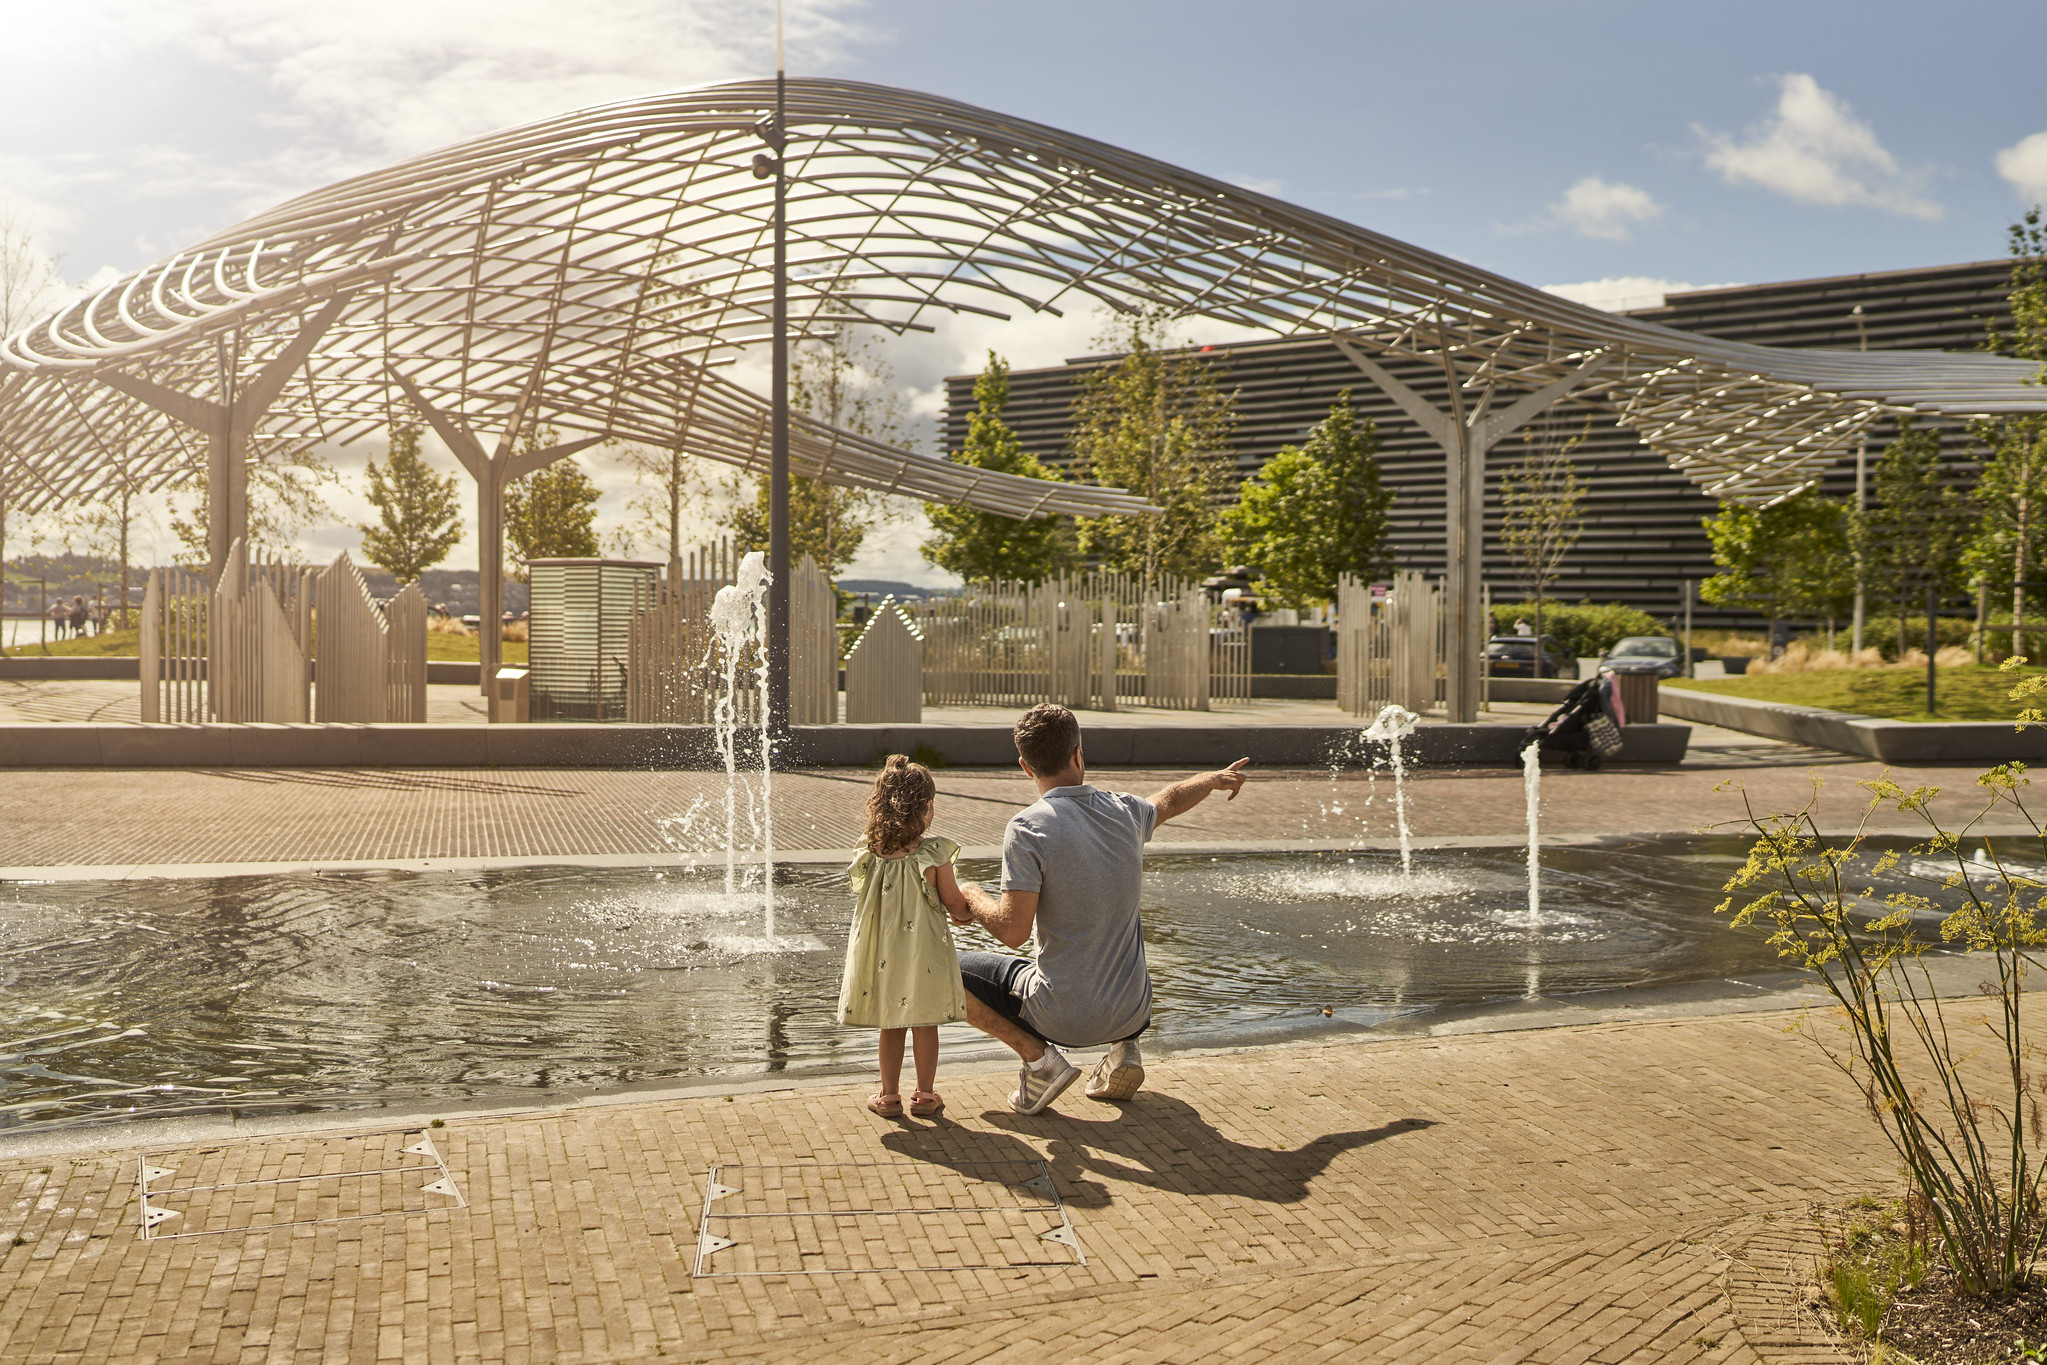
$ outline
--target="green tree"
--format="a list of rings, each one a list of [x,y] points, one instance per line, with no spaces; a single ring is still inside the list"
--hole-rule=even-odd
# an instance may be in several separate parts
[[[1162,350],[1168,318],[1162,311],[1145,311],[1118,318],[1096,344],[1124,353],[1119,361],[1083,376],[1071,439],[1078,469],[1098,484],[1123,488],[1143,496],[1161,511],[1134,517],[1106,516],[1077,522],[1079,550],[1108,568],[1155,577],[1167,573],[1192,576],[1214,567],[1220,555],[1219,516],[1235,465],[1230,447],[1235,421],[1231,397],[1222,391],[1209,367],[1193,353]]]
[[[527,582],[526,562],[538,558],[598,557],[600,551],[595,520],[599,489],[571,456],[512,483],[505,494],[505,536],[513,557],[512,576],[518,581]],[[543,428],[531,434],[523,444],[534,450],[558,442],[559,436],[551,429]]]
[[[416,582],[424,571],[442,562],[463,536],[459,524],[461,487],[457,477],[436,475],[419,454],[421,429],[416,423],[401,423],[391,427],[385,466],[368,463],[369,500],[379,513],[378,523],[360,525],[365,558],[394,575],[400,585]]]
[[[838,429],[892,445],[903,444],[905,411],[890,368],[873,338],[856,338],[846,326],[826,338],[797,346],[790,370],[792,408]],[[790,478],[790,528],[792,561],[808,554],[833,578],[856,557],[867,535],[885,518],[884,495],[794,474]],[[748,493],[743,484],[730,489],[734,499],[723,523],[741,551],[768,549],[771,529],[771,491],[768,477],[760,475]]]
[[[1002,577],[1037,582],[1069,566],[1075,557],[1071,527],[1058,518],[1015,519],[964,505],[926,503],[924,509],[934,534],[919,547],[924,560],[970,581]],[[950,458],[957,463],[985,471],[1056,481],[1062,476],[1026,451],[1002,417],[1009,396],[1009,365],[990,349],[987,364],[973,386],[978,409],[969,416],[966,441]]]
[[[1543,605],[1548,587],[1555,582],[1563,561],[1581,536],[1584,483],[1577,476],[1571,453],[1589,433],[1589,420],[1578,436],[1561,442],[1550,421],[1545,421],[1539,438],[1532,433],[1526,440],[1526,455],[1502,480],[1503,540],[1526,597],[1533,603],[1533,630],[1538,639],[1544,634]]]
[[[1809,489],[1763,509],[1728,503],[1704,524],[1722,572],[1701,583],[1703,600],[1724,605],[1759,607],[1773,620],[1833,620],[1844,614],[1853,602],[1854,580],[1850,535],[1850,512],[1846,505]]]
[[[1989,587],[2010,589],[2012,621],[2015,627],[2024,625],[2029,581],[2038,579],[2042,566],[2042,520],[2047,514],[2047,415],[2025,414],[1982,419],[1971,424],[1972,435],[1988,452],[1976,492],[1981,516],[1969,554],[1969,565]],[[2009,302],[2014,328],[2010,334],[1991,333],[1988,349],[2043,365],[2034,382],[2047,381],[2047,219],[2038,205],[2008,230],[2011,261]],[[2025,654],[2024,633],[2014,631],[2013,653]]]
[[[1886,447],[1872,471],[1873,506],[1859,516],[1851,516],[1851,530],[1869,588],[1893,600],[1898,618],[1898,655],[1906,649],[1905,624],[1915,597],[1931,585],[1944,595],[1959,589],[1969,522],[1965,501],[1957,491],[1944,485],[1939,434],[1901,418],[1898,437]]]
[[[1297,608],[1335,599],[1339,574],[1350,573],[1369,580],[1391,571],[1388,515],[1392,494],[1382,486],[1377,458],[1378,444],[1374,422],[1359,418],[1351,404],[1351,392],[1345,389],[1301,447],[1285,446],[1241,487],[1238,502],[1222,514],[1221,538],[1229,557],[1258,567],[1266,588],[1281,604]]]

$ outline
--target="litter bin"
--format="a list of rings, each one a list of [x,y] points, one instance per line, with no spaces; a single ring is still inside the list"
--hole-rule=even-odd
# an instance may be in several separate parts
[[[1616,682],[1628,724],[1657,722],[1659,713],[1659,678],[1653,674],[1616,674]]]
[[[527,723],[530,713],[529,669],[504,666],[495,673],[488,701],[488,719],[490,723]]]

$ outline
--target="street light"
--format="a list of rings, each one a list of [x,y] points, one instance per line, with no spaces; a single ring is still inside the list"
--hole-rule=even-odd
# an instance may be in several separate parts
[[[1851,637],[1851,655],[1859,655],[1864,646],[1865,608],[1865,580],[1862,550],[1863,518],[1866,511],[1866,470],[1867,428],[1866,424],[1858,435],[1855,470],[1855,498],[1856,516],[1854,561],[1855,581]],[[1851,313],[1858,329],[1859,349],[1864,352],[1868,350],[1866,324],[1863,305],[1857,303]]]

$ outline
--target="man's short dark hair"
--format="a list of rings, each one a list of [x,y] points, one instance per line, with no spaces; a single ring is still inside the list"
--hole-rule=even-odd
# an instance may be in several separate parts
[[[1053,703],[1041,703],[1026,711],[1015,725],[1013,735],[1016,748],[1023,761],[1034,775],[1050,776],[1067,770],[1081,744],[1080,726],[1074,714],[1066,707]]]

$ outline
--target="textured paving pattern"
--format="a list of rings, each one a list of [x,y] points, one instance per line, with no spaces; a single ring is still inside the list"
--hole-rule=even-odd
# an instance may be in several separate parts
[[[952,1112],[938,1123],[880,1121],[858,1106],[866,1086],[605,1105],[502,1119],[456,1119],[430,1133],[470,1207],[146,1242],[138,1231],[136,1151],[0,1162],[0,1358],[12,1362],[405,1360],[1149,1361],[1746,1362],[1795,1358],[1775,1325],[1763,1350],[1743,1338],[1730,1295],[1730,1268],[1767,1218],[1865,1189],[1890,1163],[1856,1096],[1781,1015],[1271,1051],[1155,1064],[1150,1087],[1122,1108],[1074,1098],[1034,1119],[1001,1110],[1010,1075],[941,1075]],[[714,1165],[815,1165],[804,1207],[858,1209],[876,1196],[871,1182],[837,1180],[824,1167],[881,1162],[924,1168],[931,1191],[954,1189],[999,1162],[1048,1162],[1088,1263],[913,1273],[891,1267],[949,1252],[946,1244],[909,1245],[870,1219],[856,1240],[873,1268],[842,1275],[692,1278],[705,1171]],[[347,1137],[281,1136],[146,1152],[150,1163],[224,1184],[335,1172],[387,1161],[417,1130]]]
[[[714,822],[722,840],[723,775],[575,770],[20,770],[0,785],[0,869],[83,865],[115,867],[167,864],[647,855],[708,848]],[[1867,799],[1854,781],[1883,771],[1874,763],[1836,763],[1809,771],[1796,765],[1610,769],[1594,775],[1553,769],[1544,778],[1542,828],[1550,836],[1682,831],[1741,818],[1741,793],[1716,787],[1738,780],[1765,809],[1795,809],[1810,796],[1814,774],[1824,779],[1819,810],[1827,824],[1853,823]],[[1234,803],[1213,799],[1160,831],[1160,844],[1278,840],[1381,840],[1393,838],[1392,783],[1384,776],[1265,770]],[[1444,768],[1417,773],[1408,784],[1410,820],[1418,837],[1517,839],[1525,823],[1520,773]],[[858,843],[868,776],[853,769],[777,775],[774,785],[777,848],[842,850]],[[941,771],[937,829],[967,845],[998,844],[1004,823],[1035,794],[1017,771]],[[1950,810],[1974,809],[1974,768],[1911,770],[1897,780],[1952,790]],[[1094,774],[1106,786],[1148,794],[1183,773],[1113,769]]]

